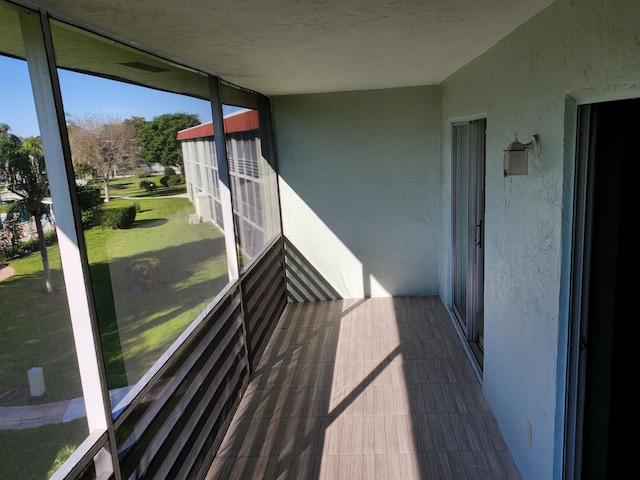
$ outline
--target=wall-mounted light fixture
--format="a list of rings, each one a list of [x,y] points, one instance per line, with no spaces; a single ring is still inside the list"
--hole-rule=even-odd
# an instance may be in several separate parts
[[[515,140],[509,144],[506,150],[504,150],[503,165],[504,176],[513,175],[526,175],[528,172],[528,153],[531,152],[534,157],[538,157],[540,153],[540,145],[538,135],[533,135],[532,139],[529,143],[523,144],[518,141],[517,132],[515,135]]]

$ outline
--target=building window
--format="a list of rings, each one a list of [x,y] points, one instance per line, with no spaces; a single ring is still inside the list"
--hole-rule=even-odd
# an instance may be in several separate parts
[[[234,216],[239,244],[239,255],[245,265],[264,248],[275,235],[280,232],[278,203],[277,198],[277,179],[272,161],[273,157],[272,148],[267,131],[261,122],[268,112],[268,103],[260,103],[256,98],[247,98],[242,103],[235,95],[235,105],[227,105],[227,108],[234,107],[239,110],[225,117],[225,137],[228,152],[231,151],[236,161],[236,169],[232,170],[230,165],[230,182],[232,190]],[[224,88],[222,94],[223,104],[226,98]]]

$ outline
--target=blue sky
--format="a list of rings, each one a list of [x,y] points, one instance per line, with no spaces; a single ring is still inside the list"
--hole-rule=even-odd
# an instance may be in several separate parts
[[[203,123],[211,120],[211,112],[209,102],[185,96],[167,93],[109,80],[65,71],[59,71],[65,114],[68,120],[79,119],[88,114],[98,114],[123,120],[135,116],[141,116],[148,120],[165,113],[184,113],[197,114]],[[34,104],[26,62],[0,55],[0,92],[3,92],[0,102],[0,122],[10,125],[12,133],[22,137],[35,136],[39,135]]]

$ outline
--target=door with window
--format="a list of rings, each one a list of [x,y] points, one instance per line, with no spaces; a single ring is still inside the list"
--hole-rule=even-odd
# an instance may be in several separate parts
[[[459,122],[452,124],[452,248],[453,312],[480,368],[482,368],[484,328],[484,308],[483,304],[484,282],[484,242],[485,168],[485,118],[471,121]]]

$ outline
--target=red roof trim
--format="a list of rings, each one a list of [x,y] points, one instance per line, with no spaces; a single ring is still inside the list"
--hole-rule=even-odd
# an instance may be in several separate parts
[[[238,113],[235,113],[224,118],[224,127],[225,133],[231,133],[245,131],[255,130],[259,128],[258,110],[245,110]],[[182,130],[177,133],[177,140],[183,140],[214,136],[214,129],[213,122],[208,122],[197,126]]]
[[[187,139],[204,137],[209,136],[213,136],[214,132],[213,123],[209,121],[208,123],[197,125],[197,126],[182,130],[177,133],[177,140],[183,140]]]

